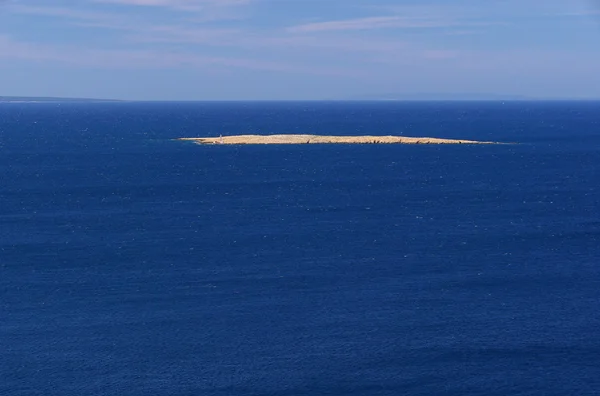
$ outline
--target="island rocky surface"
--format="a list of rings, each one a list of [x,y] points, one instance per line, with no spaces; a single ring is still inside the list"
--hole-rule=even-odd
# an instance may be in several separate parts
[[[230,145],[253,144],[500,144],[495,142],[476,141],[470,140],[447,139],[424,137],[384,136],[336,136],[285,134],[278,135],[245,135],[214,137],[196,138],[181,138],[177,140],[191,141],[197,144],[204,145],[212,145],[225,144]]]

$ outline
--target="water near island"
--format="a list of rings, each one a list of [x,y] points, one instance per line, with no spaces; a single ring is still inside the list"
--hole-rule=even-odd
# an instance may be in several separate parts
[[[600,387],[600,103],[442,103],[348,103],[0,103],[0,394],[9,396],[156,395],[596,395]],[[466,146],[400,145],[202,146],[171,140],[182,137],[277,133],[340,135],[398,135],[513,142],[519,145]]]

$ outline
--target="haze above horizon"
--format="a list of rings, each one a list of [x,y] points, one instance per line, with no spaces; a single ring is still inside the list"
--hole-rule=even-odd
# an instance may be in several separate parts
[[[319,1],[291,0],[82,0],[75,5],[69,0],[0,0],[0,96],[111,98],[129,100],[265,100],[420,99],[433,92],[442,99],[462,99],[471,97],[555,99],[559,98],[582,99],[600,98],[600,55],[596,48],[600,35],[600,11],[593,1],[531,0],[478,1],[406,0],[337,0]]]

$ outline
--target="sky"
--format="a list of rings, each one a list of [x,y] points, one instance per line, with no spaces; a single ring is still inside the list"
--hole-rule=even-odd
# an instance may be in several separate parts
[[[0,0],[0,96],[48,96],[102,98],[134,100],[327,100],[428,97],[461,98],[480,95],[493,97],[514,96],[536,99],[583,99],[600,98],[600,0],[184,0]]]

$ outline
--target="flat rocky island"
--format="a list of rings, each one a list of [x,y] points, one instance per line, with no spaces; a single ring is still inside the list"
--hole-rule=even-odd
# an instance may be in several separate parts
[[[424,137],[382,136],[338,136],[283,134],[278,135],[244,135],[198,138],[181,138],[177,140],[190,141],[200,145],[213,145],[224,144],[229,145],[256,144],[500,144],[495,142],[476,141],[470,140],[447,139]]]

